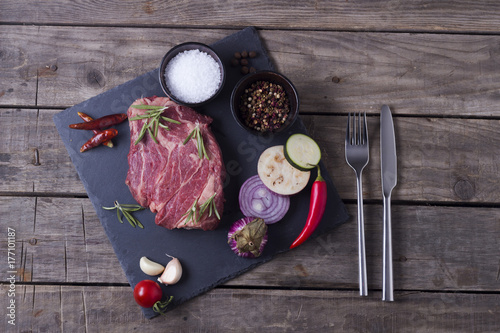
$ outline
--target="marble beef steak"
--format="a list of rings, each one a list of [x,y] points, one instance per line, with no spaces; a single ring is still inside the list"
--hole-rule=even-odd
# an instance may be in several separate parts
[[[155,96],[136,100],[128,110],[131,137],[128,158],[129,167],[126,182],[135,200],[143,207],[149,207],[152,212],[156,214],[155,223],[169,229],[179,228],[213,230],[218,226],[224,205],[223,185],[225,173],[221,150],[209,126],[212,121],[210,117],[198,113],[191,108],[179,105],[167,98]],[[169,128],[158,127],[156,143],[147,130],[140,142],[136,143],[145,122],[152,121],[147,118],[135,120],[133,118],[148,113],[148,106],[156,106],[165,107],[162,116],[180,123],[174,123],[161,119],[161,123]],[[205,153],[200,154],[199,147],[202,140]],[[194,130],[194,134],[185,142]],[[149,128],[154,132],[154,125]],[[195,132],[199,129],[199,137]]]

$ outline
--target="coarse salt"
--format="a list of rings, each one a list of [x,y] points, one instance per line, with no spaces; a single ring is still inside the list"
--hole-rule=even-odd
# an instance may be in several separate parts
[[[166,84],[173,96],[186,103],[198,103],[206,101],[215,94],[221,83],[221,70],[217,62],[208,54],[197,49],[185,51],[180,53],[170,60],[165,69],[165,78]]]

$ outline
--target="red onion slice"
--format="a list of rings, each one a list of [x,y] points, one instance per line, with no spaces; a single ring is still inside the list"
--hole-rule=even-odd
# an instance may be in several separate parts
[[[289,196],[280,195],[272,191],[262,183],[259,176],[255,175],[246,180],[244,184],[241,187],[239,195],[239,203],[242,213],[246,216],[258,217],[263,219],[266,224],[272,224],[282,219],[286,214],[290,205],[290,200]]]

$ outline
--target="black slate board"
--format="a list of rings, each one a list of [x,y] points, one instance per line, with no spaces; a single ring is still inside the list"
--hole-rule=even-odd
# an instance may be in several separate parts
[[[131,286],[144,279],[155,279],[144,274],[139,267],[139,258],[145,256],[164,265],[170,260],[165,254],[179,258],[183,266],[183,277],[177,285],[163,287],[164,294],[175,296],[172,308],[260,264],[271,260],[274,255],[288,250],[289,246],[303,228],[308,213],[310,188],[315,176],[314,171],[307,189],[291,198],[291,208],[283,220],[269,227],[269,241],[261,257],[254,259],[240,258],[231,251],[227,243],[227,231],[232,222],[243,217],[238,206],[238,191],[243,181],[257,173],[257,163],[260,153],[268,147],[284,143],[289,135],[296,132],[307,133],[299,117],[289,132],[267,138],[253,136],[238,126],[231,116],[229,102],[232,89],[241,76],[239,69],[229,66],[234,51],[253,50],[258,52],[258,57],[251,60],[256,69],[274,69],[255,29],[250,27],[229,36],[212,45],[226,65],[227,76],[224,88],[220,95],[208,105],[198,108],[198,112],[209,115],[214,119],[212,129],[221,147],[227,172],[225,191],[226,203],[220,226],[214,231],[184,230],[170,230],[154,225],[154,214],[146,210],[134,214],[145,225],[145,229],[133,228],[126,222],[120,225],[114,211],[105,211],[101,206],[112,206],[115,200],[121,203],[136,203],[124,182],[128,168],[127,159],[130,137],[127,122],[118,125],[119,136],[114,139],[115,148],[99,147],[84,153],[79,152],[80,147],[93,135],[88,131],[70,130],[67,125],[81,121],[77,114],[78,110],[96,118],[109,114],[125,112],[135,99],[155,95],[164,96],[158,81],[158,70],[152,71],[55,115],[54,122],[64,143]],[[323,174],[328,186],[328,203],[322,222],[313,236],[317,236],[346,221],[348,214],[326,170],[321,165]],[[152,309],[142,309],[148,319],[157,315]]]

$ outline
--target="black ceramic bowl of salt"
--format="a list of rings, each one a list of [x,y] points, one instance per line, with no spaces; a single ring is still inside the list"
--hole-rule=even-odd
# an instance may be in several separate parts
[[[178,45],[169,50],[162,59],[159,71],[159,80],[164,93],[172,100],[179,104],[191,107],[195,107],[203,105],[213,100],[220,92],[224,86],[225,78],[225,71],[223,63],[217,53],[210,47],[204,44],[196,42],[186,42]]]
[[[255,73],[248,74],[239,80],[232,92],[230,102],[230,106],[232,114],[237,124],[252,134],[263,136],[268,136],[284,132],[292,126],[298,116],[299,110],[299,99],[297,91],[294,85],[288,78],[281,74],[274,71],[259,71]],[[276,95],[275,88],[266,87],[271,84],[279,87],[280,94],[269,98],[261,98],[264,103],[264,108],[258,106],[259,102],[255,103],[251,90],[264,90],[268,93],[273,90]],[[277,100],[283,101],[287,98],[288,110],[285,117],[282,112],[285,108],[280,106],[274,107],[265,107],[267,102],[271,104]],[[265,109],[261,117],[257,114],[253,117],[252,113],[259,113],[258,109]],[[276,119],[278,124],[268,124]],[[265,119],[268,126],[261,126]],[[247,103],[252,104],[251,108],[245,107]],[[278,113],[275,118],[271,113],[274,112]],[[265,87],[255,86],[264,83]],[[260,96],[255,99],[261,99]],[[248,99],[252,96],[252,100]]]

